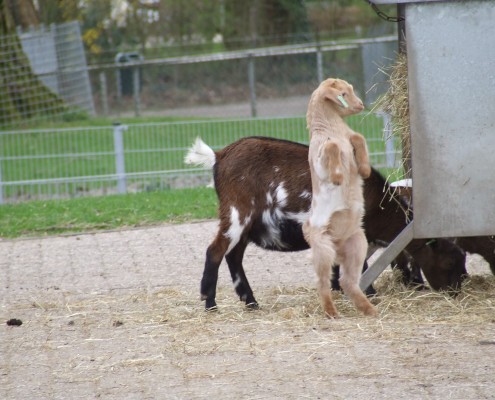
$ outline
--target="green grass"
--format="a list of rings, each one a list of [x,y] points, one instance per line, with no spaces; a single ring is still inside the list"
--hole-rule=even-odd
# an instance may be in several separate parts
[[[216,217],[217,207],[217,200],[215,191],[210,188],[196,188],[121,195],[112,195],[101,197],[90,197],[65,200],[35,201],[23,203],[0,205],[0,238],[11,238],[41,236],[68,233],[75,233],[131,227],[154,225],[164,223],[180,223],[193,220],[211,219]]]

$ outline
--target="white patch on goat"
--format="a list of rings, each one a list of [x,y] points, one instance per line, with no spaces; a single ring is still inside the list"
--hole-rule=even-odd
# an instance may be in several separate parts
[[[271,206],[273,204],[273,200],[272,196],[270,192],[267,192],[266,195],[267,206]]]
[[[344,199],[341,186],[328,183],[322,183],[320,187],[320,191],[317,195],[313,197],[312,210],[311,209],[310,224],[314,227],[323,227],[328,223],[333,213],[340,210],[347,208]]]
[[[239,274],[236,274],[236,278],[234,282],[233,283],[235,290],[238,287],[241,282],[241,279]]]
[[[281,210],[283,209],[276,207],[273,212],[275,219],[276,220],[280,220],[284,219],[285,216],[283,211]]]
[[[299,195],[300,198],[305,199],[311,199],[312,195],[309,191],[305,190]]]
[[[287,202],[287,198],[288,196],[287,192],[284,187],[284,183],[282,181],[277,187],[275,191],[275,194],[278,205],[282,208],[286,206]]]
[[[322,181],[326,181],[328,178],[328,173],[327,168],[323,166],[320,160],[320,158],[317,158],[314,162],[314,170],[318,178]]]
[[[274,166],[273,168],[276,173],[279,172],[280,168],[278,166]]]
[[[261,239],[261,243],[263,247],[275,246],[282,249],[287,246],[281,241],[280,234],[280,230],[278,225],[278,218],[283,218],[283,214],[280,209],[276,209],[274,215],[272,215],[271,211],[272,210],[268,209],[262,212],[262,222],[266,229],[266,233]]]
[[[309,215],[309,211],[301,211],[299,212],[289,212],[285,213],[285,214],[287,218],[295,221],[301,224],[301,225],[308,219]]]
[[[231,206],[231,214],[230,221],[231,225],[227,231],[224,235],[229,239],[230,239],[230,243],[226,252],[227,255],[239,241],[244,230],[246,226],[251,221],[251,215],[247,216],[242,224],[241,224],[239,216],[239,211],[235,207]]]

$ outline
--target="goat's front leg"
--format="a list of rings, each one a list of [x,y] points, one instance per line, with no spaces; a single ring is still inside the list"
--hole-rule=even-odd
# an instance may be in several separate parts
[[[330,178],[330,182],[336,185],[341,185],[343,182],[343,168],[341,158],[341,150],[337,143],[333,142],[330,140],[322,144],[319,150],[319,155],[318,160],[323,170],[326,171]]]
[[[354,149],[355,159],[357,164],[358,170],[359,175],[364,178],[368,178],[371,173],[371,167],[369,161],[369,157],[365,138],[361,134],[353,133],[350,138],[350,142]]]
[[[246,276],[243,267],[242,262],[247,243],[245,240],[241,240],[225,257],[227,262],[234,286],[234,288],[239,296],[240,300],[245,302],[246,306],[250,309],[258,309],[259,305],[254,297],[253,293]]]

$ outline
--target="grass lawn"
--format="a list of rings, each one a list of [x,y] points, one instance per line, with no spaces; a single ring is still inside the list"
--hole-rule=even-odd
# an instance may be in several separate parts
[[[98,197],[89,197],[66,200],[33,201],[24,203],[0,205],[0,238],[12,238],[83,232],[169,223],[179,223],[189,221],[216,218],[217,200],[215,191],[210,188],[196,188],[120,195],[113,195]]]

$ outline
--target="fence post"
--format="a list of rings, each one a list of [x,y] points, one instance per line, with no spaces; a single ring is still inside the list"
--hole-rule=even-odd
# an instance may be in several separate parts
[[[323,80],[323,70],[322,53],[321,48],[322,47],[318,46],[316,53],[317,74],[317,82],[322,82]]]
[[[136,117],[140,116],[141,109],[140,94],[140,74],[139,67],[136,66],[132,68],[133,82],[133,93],[134,101],[135,115]]]
[[[387,168],[395,168],[395,157],[394,138],[392,130],[392,123],[390,114],[384,112],[379,114],[383,119],[383,135],[385,142],[386,162]]]
[[[108,97],[107,86],[106,75],[104,71],[101,71],[99,75],[100,83],[101,98],[103,113],[103,115],[107,116],[109,112],[108,103]]]
[[[3,192],[3,185],[2,176],[1,163],[1,159],[0,162],[0,204],[2,204],[4,203]]]
[[[249,53],[248,60],[248,75],[250,95],[251,117],[255,118],[257,115],[256,92],[256,88],[255,87],[256,83],[255,70],[255,64],[253,55]]]
[[[126,186],[125,161],[124,150],[123,131],[128,129],[128,125],[122,125],[118,122],[115,121],[113,130],[114,140],[114,146],[116,167],[117,185],[117,189],[118,193],[126,193]]]

